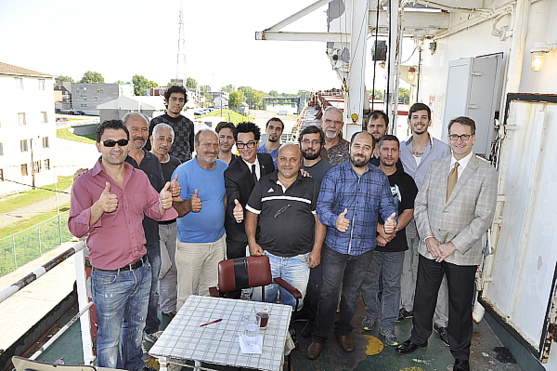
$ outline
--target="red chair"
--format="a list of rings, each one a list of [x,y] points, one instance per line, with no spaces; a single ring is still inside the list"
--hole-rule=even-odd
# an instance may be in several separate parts
[[[279,277],[273,279],[271,273],[269,258],[264,255],[260,256],[251,256],[224,260],[218,263],[218,286],[208,288],[212,297],[221,297],[225,293],[253,287],[263,287],[263,291],[262,300],[265,301],[265,293],[264,286],[268,285],[274,282],[292,294],[296,300],[295,311],[297,310],[299,300],[303,297],[300,291]]]

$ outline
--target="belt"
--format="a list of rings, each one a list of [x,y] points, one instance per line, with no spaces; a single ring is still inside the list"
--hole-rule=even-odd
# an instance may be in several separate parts
[[[147,261],[147,255],[144,255],[143,257],[138,260],[123,267],[115,270],[107,270],[94,267],[92,268],[95,270],[101,271],[103,272],[118,273],[122,271],[134,270],[139,268],[143,266]]]

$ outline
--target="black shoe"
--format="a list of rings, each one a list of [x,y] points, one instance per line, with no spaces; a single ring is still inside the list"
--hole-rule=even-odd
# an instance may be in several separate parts
[[[301,335],[305,338],[308,338],[312,336],[314,329],[314,321],[309,319],[301,331]]]
[[[407,311],[403,308],[399,310],[399,315],[397,321],[398,322],[400,322],[407,318],[411,318],[413,317],[413,313]]]
[[[413,352],[418,348],[427,346],[427,341],[426,343],[421,345],[413,343],[411,340],[408,340],[397,346],[396,350],[395,348],[396,353],[401,354],[408,354]]]
[[[453,371],[468,371],[470,370],[469,361],[465,360],[455,360],[454,366],[453,367]]]
[[[449,340],[448,331],[447,327],[438,326],[436,323],[434,326],[435,331],[438,333],[439,337],[443,342],[446,346],[449,346]]]

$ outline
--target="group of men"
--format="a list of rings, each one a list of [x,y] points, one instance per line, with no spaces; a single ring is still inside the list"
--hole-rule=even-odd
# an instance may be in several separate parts
[[[102,156],[93,169],[75,179],[68,227],[78,238],[87,234],[92,267],[92,291],[99,325],[98,366],[150,371],[141,359],[141,339],[156,341],[160,324],[155,314],[159,300],[162,314],[172,317],[192,294],[208,295],[209,287],[217,285],[217,263],[223,259],[265,254],[269,257],[273,277],[281,277],[301,292],[309,320],[301,335],[313,337],[306,356],[311,359],[318,358],[332,328],[343,351],[352,352],[351,323],[361,293],[366,306],[363,330],[371,330],[377,322],[388,345],[396,346],[401,355],[427,345],[436,301],[446,322],[435,323],[436,330],[448,340],[457,370],[467,370],[471,335],[471,309],[474,270],[481,256],[481,237],[491,222],[496,185],[496,171],[473,155],[475,122],[462,116],[449,123],[449,146],[431,137],[427,130],[432,121],[429,106],[418,103],[411,107],[408,120],[413,135],[403,143],[388,133],[388,116],[375,110],[368,121],[368,130],[355,133],[348,141],[342,138],[343,112],[331,106],[324,110],[321,128],[309,125],[300,132],[298,144],[279,145],[284,123],[276,117],[266,123],[266,144],[260,145],[261,131],[254,123],[220,123],[215,130],[203,129],[194,134],[193,123],[180,114],[188,97],[183,87],[172,87],[165,93],[166,114],[150,120],[138,113],[127,114],[123,119],[104,122],[97,130],[97,147]],[[294,297],[274,284],[266,288],[266,300],[295,306]],[[396,321],[413,315],[412,338],[399,345],[395,332]],[[448,291],[438,290],[442,282],[448,286]],[[257,301],[259,290],[253,290],[252,297]],[[231,153],[235,143],[239,155]],[[160,280],[160,298],[156,291]]]

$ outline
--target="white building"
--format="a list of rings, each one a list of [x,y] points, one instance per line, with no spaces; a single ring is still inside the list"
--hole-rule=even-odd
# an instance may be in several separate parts
[[[124,96],[130,97],[134,96],[133,85],[131,84],[105,83],[71,83],[71,90],[72,108],[90,115],[99,115],[98,105],[105,103]]]
[[[55,174],[53,168],[54,147],[56,140],[53,93],[54,76],[0,62],[0,196],[31,189],[32,185],[38,187],[55,183]]]

